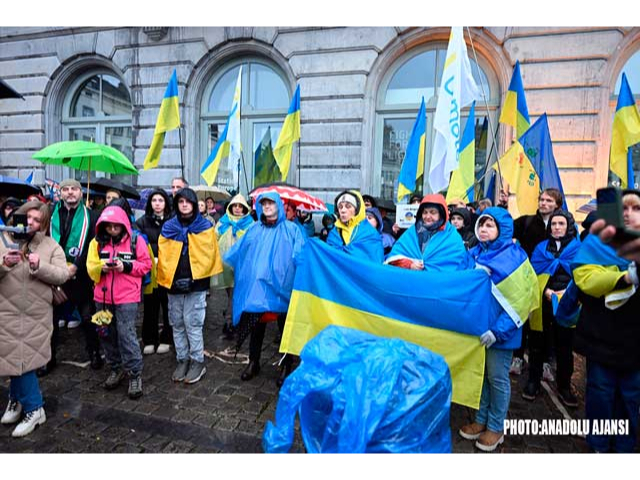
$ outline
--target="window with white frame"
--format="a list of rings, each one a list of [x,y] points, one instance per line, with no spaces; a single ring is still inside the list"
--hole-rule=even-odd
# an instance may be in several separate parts
[[[129,91],[123,80],[108,70],[101,69],[91,71],[79,76],[69,88],[63,104],[62,116],[63,140],[80,140],[106,144],[122,152],[133,163],[132,133],[132,105]],[[65,174],[83,180],[87,180],[87,172],[68,170]],[[118,176],[119,180],[136,182],[131,176]],[[91,172],[91,179],[106,175],[99,172]]]
[[[214,184],[226,190],[239,190],[245,193],[254,187],[254,156],[266,133],[270,131],[272,148],[276,143],[293,94],[283,73],[269,61],[258,58],[244,58],[225,65],[212,75],[204,92],[201,108],[201,157],[199,161],[198,173],[214,148],[223,131],[231,108],[239,70],[242,65],[241,139],[243,154],[239,165],[221,164]]]
[[[640,50],[631,56],[619,73],[614,89],[611,93],[610,107],[612,122],[615,112],[622,79],[622,74],[625,73],[637,107],[640,93]],[[640,143],[631,146],[630,150],[634,174],[634,185],[629,185],[629,188],[640,188]],[[619,185],[619,178],[613,173],[609,171],[609,182],[615,185]]]
[[[447,45],[440,43],[432,43],[414,49],[406,53],[395,62],[384,77],[377,95],[376,112],[376,132],[374,170],[372,192],[384,200],[396,200],[397,180],[415,119],[423,96],[426,104],[427,118],[426,162],[424,171],[427,172],[432,150],[434,134],[433,124],[437,102],[437,96],[445,60]],[[496,126],[500,95],[497,77],[482,58],[478,57],[479,65],[468,46],[472,73],[484,97],[476,103],[475,121],[476,137],[476,177],[479,181],[484,173],[493,142],[492,135],[489,131],[489,125]],[[429,183],[424,177],[417,187],[416,193],[421,195]],[[462,110],[463,125],[468,115],[469,107]],[[491,158],[495,158],[496,154],[494,147]]]

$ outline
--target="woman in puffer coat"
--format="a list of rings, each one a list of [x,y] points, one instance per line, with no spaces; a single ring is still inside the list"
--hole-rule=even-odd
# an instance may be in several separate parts
[[[50,220],[49,208],[41,202],[33,201],[22,206],[14,213],[26,215],[29,232],[22,240],[17,234],[1,233],[4,238],[0,245],[0,319],[0,376],[11,376],[8,404],[1,420],[1,424],[13,424],[22,419],[13,432],[12,437],[21,437],[27,435],[46,421],[43,400],[35,370],[46,365],[51,356],[50,342],[53,321],[52,286],[62,285],[68,278],[68,271],[64,252],[56,242],[46,235]]]

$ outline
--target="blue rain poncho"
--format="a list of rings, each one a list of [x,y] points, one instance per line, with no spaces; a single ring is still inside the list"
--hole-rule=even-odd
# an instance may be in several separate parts
[[[237,325],[243,312],[259,313],[264,312],[282,313],[287,311],[291,295],[295,270],[294,259],[301,251],[305,241],[304,235],[296,225],[286,220],[283,202],[276,192],[268,192],[257,197],[256,210],[259,220],[224,256],[223,260],[234,269],[233,324]],[[267,225],[262,214],[262,206],[260,201],[266,197],[276,202],[278,217],[275,225]]]
[[[442,357],[414,344],[398,339],[381,338],[358,330],[330,325],[308,343],[301,353],[302,364],[288,377],[280,391],[275,425],[268,421],[262,444],[267,453],[288,452],[293,440],[295,417],[299,413],[302,437],[308,452],[313,453],[403,453],[442,453],[451,451],[451,432],[449,420],[452,385],[448,366]]]

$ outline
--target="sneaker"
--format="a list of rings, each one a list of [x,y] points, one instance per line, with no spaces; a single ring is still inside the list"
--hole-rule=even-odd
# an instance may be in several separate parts
[[[81,325],[81,321],[76,320],[72,320],[67,323],[67,328],[69,329],[73,329],[78,327]]]
[[[170,346],[171,345],[167,344],[160,343],[157,348],[156,353],[159,354],[164,354],[170,352]]]
[[[58,327],[60,328],[64,328],[66,324],[66,321],[63,319],[59,319],[58,322]]]
[[[535,382],[529,381],[525,387],[522,393],[522,398],[531,401],[535,400],[539,392],[540,388],[539,384]]]
[[[476,447],[483,451],[487,452],[491,452],[495,450],[498,446],[504,442],[504,436],[502,432],[494,432],[490,430],[486,430],[480,435],[475,444]]]
[[[558,389],[558,396],[561,402],[566,406],[571,408],[575,408],[579,405],[576,396],[572,392],[570,387],[568,388],[564,388]]]
[[[188,384],[192,384],[197,382],[203,377],[206,372],[206,367],[204,362],[191,361],[189,369],[184,380],[184,382]]]
[[[523,367],[524,361],[523,359],[516,357],[515,356],[512,360],[509,372],[511,374],[517,375],[521,375]]]
[[[125,374],[122,370],[112,370],[107,378],[104,383],[104,388],[108,390],[112,390],[118,387],[121,382],[124,378]]]
[[[175,382],[183,382],[186,376],[189,369],[189,360],[179,360],[176,368],[172,376],[172,380]]]
[[[143,354],[145,355],[149,355],[154,353],[155,351],[155,346],[153,345],[146,345],[143,350]]]
[[[0,421],[1,424],[12,424],[17,422],[20,418],[22,411],[22,405],[18,401],[10,399],[5,411]]]
[[[12,437],[22,437],[27,435],[33,431],[37,426],[42,424],[46,422],[46,417],[45,412],[43,407],[40,408],[25,414],[23,419],[17,426],[12,433]]]
[[[475,440],[480,437],[481,434],[486,431],[486,426],[475,422],[464,426],[459,430],[460,436],[468,440]]]
[[[544,380],[548,382],[554,382],[555,380],[553,370],[550,363],[544,363],[543,366],[543,380]]]
[[[142,380],[140,375],[129,378],[128,395],[130,399],[135,399],[139,398],[143,395],[142,386]]]

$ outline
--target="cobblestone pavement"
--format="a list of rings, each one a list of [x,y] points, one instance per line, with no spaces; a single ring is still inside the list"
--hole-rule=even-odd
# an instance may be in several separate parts
[[[107,369],[99,371],[66,362],[84,363],[81,329],[61,329],[61,343],[58,356],[59,365],[52,374],[40,379],[48,421],[24,439],[11,439],[12,426],[0,426],[0,453],[37,452],[122,452],[132,453],[155,452],[163,453],[184,452],[262,452],[261,441],[266,421],[274,418],[278,389],[275,383],[277,376],[277,327],[274,322],[267,327],[260,375],[248,382],[242,382],[239,377],[244,365],[225,363],[213,357],[207,359],[207,374],[195,385],[175,384],[170,378],[175,366],[173,351],[169,354],[144,356],[143,386],[145,395],[139,400],[130,400],[126,395],[126,381],[116,391],[105,391],[101,385],[107,374]],[[559,436],[507,436],[500,452],[587,452],[587,446],[582,438]],[[527,419],[563,418],[563,414],[546,392],[532,403],[522,400],[520,395],[526,379],[524,375],[512,378],[512,394],[510,418]],[[221,336],[223,321],[221,312],[226,299],[224,292],[213,292],[210,298],[205,329],[205,349],[212,353],[223,351],[233,344]],[[451,421],[454,452],[477,452],[472,442],[463,440],[456,433],[461,426],[473,419],[473,410],[452,404]],[[582,406],[584,386],[583,364],[578,359],[574,378]],[[0,378],[0,408],[4,411],[8,394],[9,378]],[[304,452],[301,436],[297,435],[291,452]],[[583,410],[569,412],[573,418],[583,418]],[[243,348],[248,348],[248,340]]]

